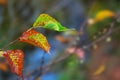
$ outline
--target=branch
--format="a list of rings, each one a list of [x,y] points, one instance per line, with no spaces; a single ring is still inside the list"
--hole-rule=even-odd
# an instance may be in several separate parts
[[[115,32],[120,29],[120,27],[119,27],[115,29],[112,28],[114,27],[117,20],[120,16],[120,15],[117,15],[116,18],[116,20],[108,24],[109,26],[110,24],[110,28],[106,34],[101,37],[97,39],[91,43],[83,47],[83,49],[87,49],[97,43],[105,39],[107,38],[105,37],[107,37],[114,32]]]
[[[107,38],[105,37],[107,37],[114,32],[118,31],[120,28],[120,27],[118,28],[117,28],[113,30],[110,29],[108,32],[109,33],[107,33],[103,36],[99,38],[90,44],[87,45],[82,48],[87,49],[97,43],[105,39]]]
[[[44,74],[48,72],[53,66],[54,65],[61,62],[70,56],[72,54],[63,53],[61,57],[60,55],[60,58],[54,61],[46,66],[45,66],[41,69],[43,69],[43,74]],[[41,68],[40,67],[34,70],[30,73],[24,76],[26,77],[26,78],[30,76],[35,74],[37,71],[39,75],[40,71]],[[40,75],[39,76],[43,75],[42,74]]]
[[[44,61],[45,53],[43,53],[41,60],[41,64],[39,69],[39,73],[34,77],[34,80],[36,80],[39,76],[43,74],[43,72],[44,68],[43,70]]]
[[[7,48],[16,42],[19,41],[19,38],[16,39],[5,46],[0,50],[4,50],[2,51],[6,50],[6,48]]]

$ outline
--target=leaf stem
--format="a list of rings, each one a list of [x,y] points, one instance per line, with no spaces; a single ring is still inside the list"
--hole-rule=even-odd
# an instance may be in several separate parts
[[[33,27],[30,28],[26,31],[29,31],[35,28]]]
[[[19,39],[18,37],[17,39],[16,39],[5,46],[1,49],[0,50],[4,50],[10,46],[11,45],[20,40]],[[34,28],[35,27],[32,27],[27,30],[28,31]]]
[[[0,50],[5,50],[7,48],[11,45],[20,40],[19,39],[18,37],[17,39],[16,39],[5,46]]]

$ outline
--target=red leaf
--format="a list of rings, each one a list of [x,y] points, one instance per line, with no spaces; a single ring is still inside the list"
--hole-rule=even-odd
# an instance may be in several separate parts
[[[6,51],[5,51],[4,55],[9,63],[12,70],[12,72],[13,72],[22,77],[22,71],[24,67],[24,55],[23,51],[19,50],[8,50]]]
[[[26,42],[35,46],[37,46],[41,48],[47,52],[49,53],[50,49],[50,46],[48,42],[46,37],[41,33],[40,33],[35,30],[30,30],[25,32],[24,32],[22,36],[20,38],[21,43],[22,42]]]

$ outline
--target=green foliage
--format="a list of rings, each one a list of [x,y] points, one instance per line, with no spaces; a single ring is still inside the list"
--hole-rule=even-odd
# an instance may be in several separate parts
[[[44,28],[56,31],[64,31],[71,30],[63,26],[57,21],[53,18],[47,14],[41,14],[34,23],[33,26],[35,28],[41,27]]]
[[[65,65],[66,63],[66,68],[63,70],[60,80],[85,80],[84,73],[82,70],[83,70],[83,68],[79,60],[80,59],[75,58],[77,57],[73,55],[67,59],[64,63]]]

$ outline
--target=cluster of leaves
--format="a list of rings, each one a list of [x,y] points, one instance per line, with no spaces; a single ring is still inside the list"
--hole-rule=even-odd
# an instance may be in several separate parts
[[[40,14],[40,15],[34,23],[32,27],[31,28],[24,32],[23,33],[17,40],[19,40],[21,42],[25,42],[38,47],[43,49],[45,52],[50,53],[50,49],[51,47],[45,35],[44,35],[36,30],[36,28],[43,28],[56,31],[72,31],[75,29],[69,29],[63,26],[57,21],[53,18],[47,14]],[[108,30],[111,27],[107,25],[109,24],[115,20],[116,16],[117,15],[113,12],[109,10],[101,10],[103,11],[99,11],[94,18],[91,19],[91,17],[88,21],[89,27],[88,26],[88,31],[90,35],[93,39],[97,39],[97,37],[101,37],[100,36],[105,34]],[[18,49],[16,50],[7,50],[1,49],[0,53],[0,57],[5,57],[7,61],[10,66],[13,73],[15,73],[21,77],[23,77],[22,70],[23,72],[24,66],[24,53],[23,51]],[[66,50],[69,54],[76,53],[77,56],[82,59],[83,62],[85,59],[85,53],[83,49],[81,48],[71,47]],[[69,38],[69,39],[62,36],[57,36],[56,38],[60,41],[64,43],[71,42],[72,40],[72,38]],[[103,65],[102,65],[92,74],[96,76],[97,75],[101,74],[105,70],[105,66]],[[7,64],[2,65],[0,64],[1,65],[0,68],[4,70],[5,72],[7,69],[5,65]],[[77,33],[76,32],[76,31],[73,33],[71,34],[79,34]],[[79,65],[75,64],[77,65],[73,65],[72,68],[73,66],[77,67]],[[72,70],[71,68],[70,70]]]
[[[23,33],[22,36],[17,39],[18,40],[21,42],[25,42],[30,44],[41,48],[48,53],[50,53],[50,49],[51,47],[46,37],[47,36],[45,36],[41,33],[36,30],[35,29],[35,28],[39,28],[42,27],[40,28],[50,29],[56,31],[63,31],[72,30],[70,29],[69,29],[63,26],[53,18],[47,14],[41,14],[34,23],[33,26],[34,27],[32,27]],[[24,67],[23,63],[24,65],[24,53],[23,51],[18,49],[16,50],[5,50],[1,49],[0,54],[1,57],[5,57],[10,65],[11,69],[13,70],[11,71],[22,77],[23,76],[22,73]]]

